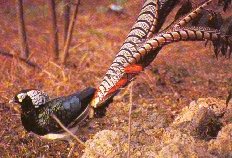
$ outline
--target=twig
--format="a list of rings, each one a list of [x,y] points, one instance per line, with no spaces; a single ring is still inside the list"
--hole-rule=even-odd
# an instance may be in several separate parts
[[[57,81],[59,81],[55,75],[45,69],[43,69],[42,72],[50,77],[51,77]]]
[[[77,0],[77,3],[74,10],[74,13],[73,13],[71,21],[69,25],[67,36],[64,47],[63,55],[61,56],[61,60],[63,64],[65,64],[67,59],[68,54],[68,50],[71,42],[73,30],[75,23],[78,11],[79,6],[80,4],[80,0]]]
[[[130,90],[130,94],[129,103],[130,101],[129,106],[129,114],[128,118],[129,116],[128,127],[129,127],[128,132],[128,153],[127,158],[130,158],[130,154],[131,142],[131,117],[133,102],[133,80],[131,83]]]
[[[82,141],[75,135],[63,125],[59,119],[53,114],[50,116],[59,124],[61,128],[69,134],[79,143],[85,147],[85,143]]]
[[[21,57],[18,57],[14,55],[4,51],[0,50],[0,55],[2,55],[9,58],[14,58],[18,59],[23,62],[29,66],[34,68],[41,69],[38,65],[28,60]]]
[[[56,77],[54,77],[56,76],[52,74],[46,70],[42,68],[38,65],[35,63],[28,60],[14,55],[4,51],[0,50],[0,55],[5,56],[5,57],[15,59],[13,58],[17,59],[22,62],[33,68],[38,70],[44,73],[57,80],[58,81]],[[51,63],[53,63],[52,61]]]

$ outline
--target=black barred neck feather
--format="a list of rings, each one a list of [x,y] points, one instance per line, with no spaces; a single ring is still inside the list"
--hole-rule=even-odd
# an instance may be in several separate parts
[[[21,105],[23,109],[24,108],[39,108],[39,106],[44,104],[49,101],[49,96],[44,92],[39,90],[33,89],[26,89],[28,90],[23,90],[17,93],[14,98],[14,102],[15,102]]]

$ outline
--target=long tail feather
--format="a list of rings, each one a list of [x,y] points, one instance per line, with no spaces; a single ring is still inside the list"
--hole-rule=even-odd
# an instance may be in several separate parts
[[[153,34],[157,31],[156,28],[157,30],[158,21],[159,7],[159,3],[158,2],[160,1],[156,0],[155,1],[155,8],[154,12],[155,18],[153,20],[152,25],[149,30],[146,38],[149,38],[153,36],[151,35],[155,35]]]
[[[145,44],[139,48],[137,53],[136,54],[135,52],[133,57],[138,59],[142,57],[148,55],[151,50],[156,49],[170,43],[181,41],[200,41],[209,40],[214,42],[218,45],[220,49],[215,51],[216,56],[220,50],[223,54],[229,53],[230,54],[229,50],[231,50],[232,46],[231,35],[226,35],[221,33],[219,30],[206,27],[184,27],[171,32],[162,33],[149,40],[147,40]]]
[[[176,27],[178,30],[178,28],[183,27],[191,23],[191,22],[196,24],[199,23],[200,19],[201,21],[203,17],[204,18],[203,20],[205,24],[208,23],[208,19],[204,19],[206,18],[202,15],[210,14],[204,8],[209,5],[212,1],[213,0],[208,0],[200,4],[194,9],[192,9],[192,3],[189,1],[188,1],[185,3],[183,5],[178,11],[176,14],[175,19],[175,20],[166,27],[162,32],[166,32],[175,31]],[[193,10],[191,11],[189,13],[189,10]]]
[[[95,94],[94,98],[91,102],[91,106],[95,107],[96,108],[97,106],[101,106],[102,103],[106,101],[106,97],[105,97],[110,89],[121,79],[124,74],[124,73],[123,69],[127,66],[138,61],[137,60],[136,58],[131,59],[132,52],[136,51],[136,43],[140,41],[143,41],[147,36],[148,35],[150,36],[154,31],[157,32],[162,26],[167,16],[174,7],[178,2],[178,0],[158,0],[154,2],[154,0],[146,0],[136,22],[132,28],[124,43],[113,62],[107,72],[103,79],[102,83],[100,84],[96,93]],[[159,9],[157,13],[157,10],[157,2],[159,5]],[[155,54],[159,53],[157,49],[154,53]],[[154,19],[159,19],[159,21],[155,21]],[[158,17],[156,17],[157,15],[158,13]],[[110,95],[113,96],[114,94]],[[153,59],[153,54],[152,57]]]
[[[178,21],[178,23],[173,26],[173,29],[180,27],[184,27],[185,26],[191,21],[197,17],[204,9],[205,7],[209,5],[212,1],[213,0],[207,0],[207,1],[198,6],[198,7],[185,16]]]

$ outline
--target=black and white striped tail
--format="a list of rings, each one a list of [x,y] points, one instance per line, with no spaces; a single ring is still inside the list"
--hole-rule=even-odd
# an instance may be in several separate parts
[[[136,22],[133,26],[125,41],[115,59],[110,67],[107,72],[95,95],[95,97],[91,103],[92,106],[96,107],[99,102],[103,100],[104,96],[106,96],[107,92],[114,86],[123,75],[124,74],[123,69],[131,63],[128,61],[128,57],[133,55],[131,53],[135,51],[137,46],[136,43],[145,39],[149,36],[152,36],[153,32],[155,32],[157,27],[158,15],[158,0],[146,0],[141,10]]]

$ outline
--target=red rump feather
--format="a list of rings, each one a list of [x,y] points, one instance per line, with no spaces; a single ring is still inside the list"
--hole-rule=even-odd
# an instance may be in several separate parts
[[[133,64],[131,65],[130,65],[126,67],[125,67],[124,71],[126,72],[124,73],[131,74],[136,74],[141,72],[142,70],[143,72],[143,68],[142,65],[137,64]]]
[[[115,85],[116,86],[114,86],[108,91],[107,95],[114,93],[115,91],[124,86],[127,84],[128,80],[127,78],[123,78],[119,80]]]

